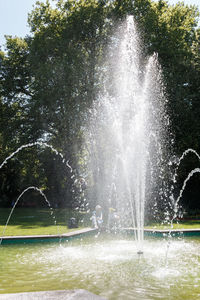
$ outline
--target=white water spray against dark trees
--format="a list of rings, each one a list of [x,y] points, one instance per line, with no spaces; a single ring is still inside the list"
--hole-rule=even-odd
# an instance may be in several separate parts
[[[10,212],[5,225],[0,239],[0,245],[1,245],[3,237],[4,237],[7,226],[13,213],[15,208],[17,205],[19,201],[24,195],[27,192],[31,190],[37,191],[43,198],[47,204],[50,210],[54,221],[54,225],[56,225],[56,219],[54,214],[53,209],[45,194],[44,194],[42,190],[37,187],[33,186],[30,186],[24,190],[18,197],[15,202]]]
[[[97,98],[92,111],[90,125],[86,134],[86,143],[89,150],[89,166],[88,171],[96,187],[92,197],[97,199],[97,202],[103,205],[114,207],[118,211],[121,220],[124,226],[128,225],[136,228],[135,235],[140,245],[143,238],[144,216],[145,204],[157,188],[159,180],[164,182],[166,161],[167,135],[169,120],[165,110],[167,100],[165,96],[162,79],[162,74],[158,63],[156,53],[147,60],[142,55],[140,41],[137,33],[135,24],[132,16],[129,16],[123,24],[119,26],[118,32],[112,37],[112,41],[108,48],[108,58],[104,67],[104,72],[102,76],[102,90]],[[160,198],[164,197],[164,192],[160,192]]]
[[[53,152],[61,157],[63,163],[69,168],[71,173],[73,172],[72,168],[69,164],[67,160],[64,158],[63,154],[57,151],[53,146],[48,144],[44,142],[40,142],[38,141],[36,142],[23,145],[20,147],[10,155],[1,163],[0,168],[0,169],[11,159],[18,153],[24,149],[33,147],[39,145],[37,146],[43,147],[50,148],[52,152]]]
[[[193,169],[184,182],[178,197],[173,196],[173,185],[177,183],[178,169],[183,158],[190,153],[194,154],[200,159],[199,153],[192,149],[187,149],[179,159],[171,154],[169,150],[169,145],[172,141],[171,137],[169,119],[165,109],[167,101],[160,68],[156,53],[148,58],[143,57],[141,44],[136,29],[133,18],[130,16],[119,28],[112,38],[108,48],[108,54],[102,69],[100,80],[102,88],[94,103],[88,127],[85,133],[85,140],[86,166],[84,173],[90,187],[87,192],[89,197],[87,203],[80,180],[76,177],[69,163],[62,154],[50,145],[39,141],[21,146],[4,160],[0,165],[0,171],[7,162],[24,149],[37,146],[48,148],[61,158],[63,164],[69,169],[70,177],[79,188],[81,196],[77,208],[87,209],[89,203],[95,199],[95,203],[101,204],[105,209],[112,208],[116,210],[122,227],[131,226],[135,228],[135,235],[140,251],[142,247],[145,209],[149,206],[156,207],[157,202],[169,204],[174,212],[172,222],[177,215],[177,209],[187,183],[194,174],[200,173],[200,168]],[[17,201],[22,197],[25,192],[33,189],[37,191],[47,200],[41,189],[31,186],[23,191]],[[173,175],[169,172],[172,165],[176,165]],[[169,177],[173,183],[170,188]]]
[[[70,165],[68,160],[64,158],[63,154],[56,149],[51,145],[45,142],[37,141],[32,143],[26,144],[23,145],[18,148],[7,157],[4,160],[0,165],[0,170],[15,156],[20,152],[24,150],[25,149],[34,147],[39,146],[44,149],[47,148],[51,150],[55,155],[60,157],[63,164],[64,165],[65,165],[69,172],[69,177],[72,181],[72,193],[75,193],[75,189],[81,195],[77,197],[75,202],[74,205],[76,205],[76,209],[82,211],[88,211],[88,204],[85,197],[83,188],[82,187],[83,183],[77,175]]]

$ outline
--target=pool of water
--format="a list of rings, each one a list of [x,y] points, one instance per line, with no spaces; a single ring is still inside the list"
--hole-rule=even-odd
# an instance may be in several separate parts
[[[85,289],[109,299],[168,299],[195,300],[200,298],[200,238],[168,241],[166,240],[146,240],[144,243],[144,255],[137,256],[137,245],[133,240],[120,238],[113,238],[107,239],[101,237],[95,238],[87,238],[87,239],[59,244],[48,244],[44,245],[38,244],[24,245],[0,246],[0,293],[11,293],[33,291],[68,289]]]

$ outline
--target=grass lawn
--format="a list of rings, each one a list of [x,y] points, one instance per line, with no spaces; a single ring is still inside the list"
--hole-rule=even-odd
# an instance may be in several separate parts
[[[83,227],[87,227],[87,223],[85,222],[85,218],[84,214],[77,213],[72,211],[68,209],[56,209],[52,210],[46,209],[24,208],[15,208],[8,224],[8,225],[5,231],[5,225],[11,210],[6,208],[0,208],[0,236],[4,235],[5,236],[31,235],[49,235],[66,233],[72,231],[80,229]],[[69,229],[67,226],[68,220],[72,217],[79,218],[79,227],[77,228]],[[54,224],[56,220],[56,225]]]
[[[48,235],[61,234],[65,233],[86,227],[90,226],[91,221],[88,222],[88,216],[68,209],[55,209],[51,211],[50,209],[23,208],[17,208],[16,206],[5,231],[5,225],[8,217],[10,213],[11,209],[4,208],[0,208],[0,236],[37,235]],[[145,228],[159,229],[196,229],[200,229],[200,219],[192,220],[180,221],[179,224],[174,223],[172,228],[169,224],[169,226],[157,224],[152,224],[148,226],[145,226]],[[68,220],[72,217],[76,217],[79,221],[79,227],[77,228],[69,229],[67,226]],[[56,219],[56,225],[54,224]]]

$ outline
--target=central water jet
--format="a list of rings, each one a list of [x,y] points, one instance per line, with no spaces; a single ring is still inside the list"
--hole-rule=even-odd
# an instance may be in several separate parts
[[[133,17],[129,16],[125,22],[121,24],[111,39],[105,64],[102,68],[102,88],[95,102],[91,113],[91,117],[86,135],[86,145],[89,150],[88,157],[88,172],[90,179],[94,183],[91,197],[106,208],[113,207],[117,212],[120,218],[120,226],[125,227],[130,226],[135,228],[135,237],[138,242],[139,249],[142,253],[142,243],[144,235],[144,206],[158,193],[161,200],[164,195],[158,191],[158,181],[164,181],[165,168],[163,161],[166,154],[166,132],[169,121],[165,109],[166,100],[164,94],[161,71],[155,54],[147,59],[142,54],[140,40],[137,33]]]

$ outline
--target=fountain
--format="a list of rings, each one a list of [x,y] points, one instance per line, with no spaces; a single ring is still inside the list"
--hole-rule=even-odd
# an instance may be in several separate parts
[[[167,100],[162,79],[162,74],[156,54],[147,59],[142,57],[141,50],[142,46],[137,33],[133,18],[129,16],[127,21],[121,24],[108,45],[108,54],[105,64],[101,66],[101,84],[102,88],[90,112],[89,124],[85,131],[85,148],[88,154],[85,162],[87,166],[87,180],[90,190],[88,202],[95,207],[98,202],[104,210],[104,214],[110,210],[116,212],[118,229],[129,227],[134,228],[134,238],[127,237],[119,230],[117,236],[110,226],[106,225],[109,235],[98,234],[95,238],[86,238],[57,245],[27,245],[13,246],[5,245],[0,248],[0,257],[2,271],[0,275],[0,293],[6,293],[11,292],[83,288],[109,299],[184,299],[196,299],[200,294],[200,281],[199,258],[198,254],[200,242],[199,238],[188,240],[178,239],[173,241],[171,234],[162,239],[144,239],[144,224],[145,210],[148,206],[156,207],[156,203],[163,204],[170,222],[168,208],[173,211],[171,222],[175,218],[180,200],[188,180],[195,174],[200,172],[199,168],[193,169],[185,180],[179,195],[175,197],[173,193],[179,165],[183,159],[190,152],[200,158],[197,152],[192,149],[187,149],[179,159],[174,159],[170,146],[173,139],[169,129],[170,123],[166,108]],[[63,163],[72,170],[67,161],[52,147],[45,143],[37,142],[20,147],[0,164],[0,169],[10,159],[20,151],[27,147],[42,146],[48,147],[61,157]],[[35,189],[45,198],[44,194],[35,186],[27,189]],[[172,175],[171,169],[172,164],[177,165]],[[168,181],[172,178],[172,186]],[[93,204],[92,199],[96,199]]]
[[[120,217],[122,227],[131,226],[135,229],[134,233],[138,244],[138,251],[142,251],[142,244],[144,237],[144,207],[157,192],[160,198],[167,196],[159,194],[158,185],[162,179],[162,186],[165,185],[166,162],[169,157],[169,144],[167,132],[169,125],[169,120],[166,110],[166,101],[164,86],[162,80],[162,73],[159,66],[156,54],[145,60],[141,53],[141,45],[132,16],[129,16],[126,22],[120,25],[108,48],[108,55],[106,63],[102,68],[104,72],[102,78],[102,88],[91,112],[91,117],[86,136],[86,145],[89,150],[88,157],[88,173],[95,185],[94,197],[103,206],[112,207],[117,211]]]

